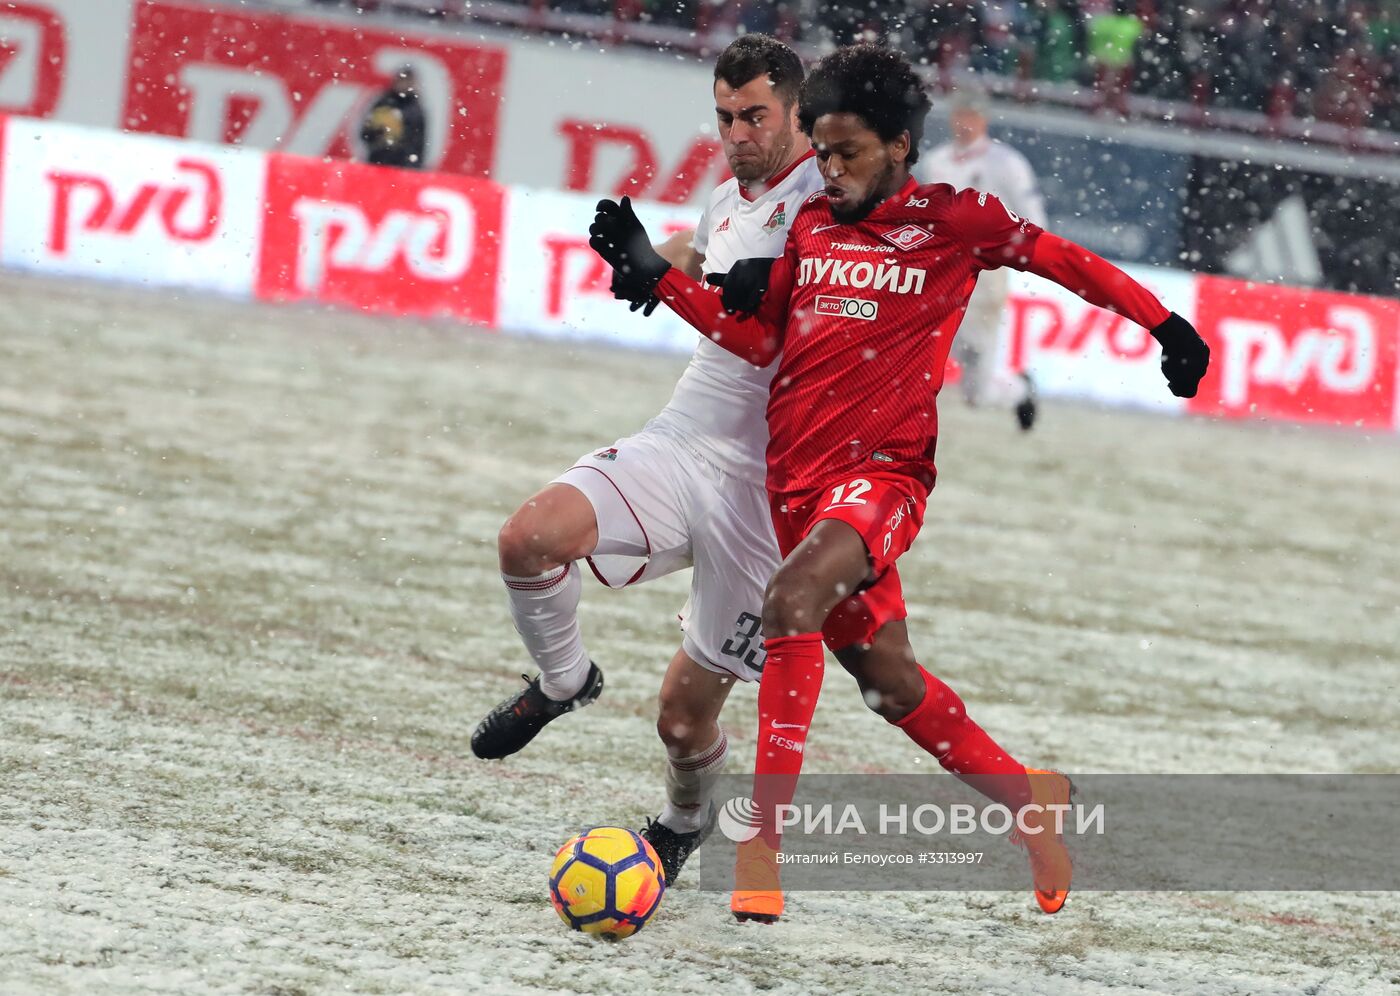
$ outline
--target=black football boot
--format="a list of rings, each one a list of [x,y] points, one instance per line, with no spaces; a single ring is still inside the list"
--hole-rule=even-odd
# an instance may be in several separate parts
[[[656,820],[648,819],[646,827],[639,834],[652,845],[662,865],[668,887],[674,883],[688,857],[700,846],[715,828],[717,815],[715,804],[711,802],[707,823],[696,831],[684,833],[675,831]]]
[[[541,689],[539,676],[532,680],[522,673],[527,687],[500,703],[479,723],[471,738],[471,747],[474,754],[480,759],[500,759],[520,751],[551,721],[559,716],[592,703],[597,699],[603,688],[603,673],[591,660],[588,675],[581,690],[568,700],[556,701],[546,696]]]

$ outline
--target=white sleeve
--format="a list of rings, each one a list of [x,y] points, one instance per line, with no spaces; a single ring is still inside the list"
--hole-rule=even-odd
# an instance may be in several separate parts
[[[695,252],[703,258],[707,255],[708,241],[710,230],[709,219],[713,202],[713,195],[706,201],[706,206],[696,224],[691,245]]]

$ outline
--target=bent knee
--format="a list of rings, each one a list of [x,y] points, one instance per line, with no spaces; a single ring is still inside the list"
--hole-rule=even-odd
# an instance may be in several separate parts
[[[532,546],[528,527],[522,520],[521,512],[517,511],[505,521],[498,533],[497,543],[500,568],[504,573],[522,576],[529,576],[531,572],[521,568],[532,555]]]
[[[506,574],[523,577],[532,577],[578,558],[568,555],[569,551],[543,530],[536,514],[527,507],[523,507],[506,520],[498,533],[498,553],[500,568]]]
[[[502,571],[508,574],[530,577],[583,558],[593,552],[597,544],[598,536],[593,507],[586,497],[576,489],[566,485],[551,485],[523,503],[504,523],[498,535],[498,550]]]
[[[693,704],[673,697],[663,696],[660,701],[656,726],[657,734],[672,757],[688,757],[709,746],[717,734],[717,723],[707,710],[696,709]]]
[[[765,594],[762,618],[762,630],[765,640],[794,636],[819,630],[822,620],[818,616],[818,608],[809,591],[804,591],[801,585],[775,579],[769,586]]]
[[[670,754],[684,756],[683,749],[689,742],[693,733],[694,717],[685,710],[669,706],[664,701],[658,713],[656,729],[658,735]]]
[[[765,639],[792,636],[820,631],[833,606],[850,593],[838,587],[828,590],[823,586],[830,583],[806,575],[800,571],[793,571],[785,574],[781,572],[771,580],[765,594],[763,613],[763,634]]]

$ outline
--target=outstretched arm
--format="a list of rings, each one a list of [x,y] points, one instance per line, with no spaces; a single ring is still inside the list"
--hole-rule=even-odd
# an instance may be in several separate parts
[[[1115,311],[1148,329],[1162,347],[1162,369],[1174,396],[1193,398],[1209,363],[1209,349],[1188,321],[1168,311],[1152,293],[1117,267],[1084,248],[1048,232],[1008,210],[995,196],[970,189],[958,192],[944,224],[971,249],[976,269],[992,269],[1003,266],[1030,272],[1059,284],[1092,304]]]
[[[1162,347],[1162,369],[1174,396],[1193,398],[1209,363],[1209,348],[1187,321],[1166,308],[1157,297],[1122,270],[1081,246],[1047,232],[1040,232],[1024,270],[1055,282],[1092,304],[1117,312],[1149,330]]]
[[[1092,304],[1121,314],[1147,329],[1155,328],[1168,318],[1170,313],[1152,293],[1117,267],[1086,249],[1049,232],[1042,232],[1037,239],[1025,270],[1058,284]]]
[[[615,296],[631,302],[634,310],[645,305],[654,294],[696,329],[727,350],[756,365],[765,366],[777,356],[791,285],[791,266],[783,268],[786,256],[775,265],[774,292],[767,297],[754,318],[741,318],[724,311],[719,295],[709,292],[657,252],[632,209],[629,198],[625,197],[619,202],[600,200],[590,232],[590,245],[614,270],[612,289]]]
[[[673,268],[662,279],[657,292],[663,302],[688,323],[726,350],[758,367],[767,366],[779,354],[792,281],[786,255],[773,262],[769,289],[755,315],[745,316],[725,311],[720,293],[707,289]]]

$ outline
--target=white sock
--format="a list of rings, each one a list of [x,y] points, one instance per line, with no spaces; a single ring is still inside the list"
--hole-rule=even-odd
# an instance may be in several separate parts
[[[577,614],[582,588],[582,578],[576,564],[570,564],[534,577],[502,575],[515,625],[527,650],[541,672],[540,686],[545,695],[558,702],[578,694],[587,679],[590,663],[584,647]]]
[[[721,730],[718,738],[709,748],[691,757],[669,759],[666,776],[667,801],[658,821],[677,833],[693,832],[701,829],[707,821],[710,801],[715,785],[723,770],[727,758],[728,746],[726,734]]]

